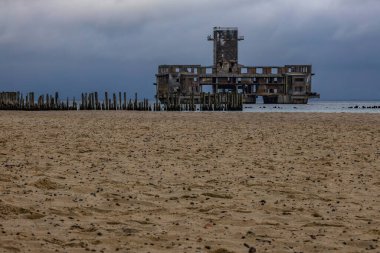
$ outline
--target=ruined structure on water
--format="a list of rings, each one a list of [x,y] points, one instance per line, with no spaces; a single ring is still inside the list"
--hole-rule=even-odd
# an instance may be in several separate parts
[[[213,51],[214,62],[212,66],[190,65],[159,65],[156,77],[156,99],[165,104],[168,109],[177,110],[183,107],[194,109],[194,105],[199,105],[201,110],[240,110],[243,103],[249,104],[256,103],[257,96],[263,96],[264,103],[285,104],[306,104],[309,98],[319,97],[319,94],[312,92],[312,65],[304,65],[266,66],[247,66],[239,64],[238,59],[238,42],[245,38],[238,35],[238,29],[227,27],[214,27],[213,35],[208,37],[208,41],[213,41],[214,46]]]

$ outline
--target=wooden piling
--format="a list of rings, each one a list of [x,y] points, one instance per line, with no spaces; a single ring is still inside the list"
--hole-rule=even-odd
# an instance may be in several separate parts
[[[84,110],[84,93],[81,93],[81,101],[80,110]]]
[[[84,106],[85,110],[88,110],[89,108],[89,104],[88,95],[86,92],[84,96],[85,98],[85,105]]]
[[[110,108],[109,107],[109,103],[108,92],[105,92],[105,97],[104,102],[105,100],[104,104],[105,102],[105,110],[109,110]]]
[[[124,94],[122,95],[124,95],[123,110],[126,110],[127,108],[127,95],[125,91]]]
[[[113,93],[113,110],[117,110],[117,102],[116,95],[117,94]]]
[[[137,108],[137,101],[138,97],[136,92],[135,94],[135,98],[134,105],[134,110],[138,109]]]
[[[55,101],[54,99],[55,103],[54,102],[55,105],[55,109],[59,109],[59,96],[58,92],[55,92]]]

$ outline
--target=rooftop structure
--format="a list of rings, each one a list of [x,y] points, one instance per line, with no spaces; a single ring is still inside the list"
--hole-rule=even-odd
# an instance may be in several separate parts
[[[213,66],[189,65],[159,65],[156,77],[156,98],[162,103],[167,105],[173,103],[174,96],[177,104],[187,104],[191,98],[193,104],[210,104],[210,100],[213,94],[214,98],[219,97],[218,103],[223,109],[227,108],[228,99],[226,94],[233,94],[236,98],[241,97],[243,103],[256,103],[257,96],[263,96],[264,103],[301,104],[306,104],[309,98],[318,97],[320,95],[312,91],[312,65],[259,66],[247,66],[239,64],[238,59],[238,42],[245,38],[238,35],[238,28],[230,27],[214,27],[213,35],[208,36],[208,40],[213,42]]]

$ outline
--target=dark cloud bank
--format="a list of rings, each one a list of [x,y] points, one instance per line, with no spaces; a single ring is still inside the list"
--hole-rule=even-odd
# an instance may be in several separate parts
[[[154,75],[159,64],[212,64],[212,45],[206,41],[206,35],[211,34],[213,26],[237,26],[245,39],[240,45],[239,61],[245,65],[313,64],[315,74],[314,90],[320,92],[324,100],[349,99],[380,100],[380,88],[380,0],[330,0],[298,1],[294,0],[238,1],[213,0],[207,1],[196,0],[188,2],[170,0],[164,1],[152,0],[134,1],[112,0],[83,0],[69,1],[47,0],[0,0],[0,90],[35,91],[39,93],[59,91],[64,96],[77,96],[83,91],[119,91],[136,92],[150,98],[154,96]]]

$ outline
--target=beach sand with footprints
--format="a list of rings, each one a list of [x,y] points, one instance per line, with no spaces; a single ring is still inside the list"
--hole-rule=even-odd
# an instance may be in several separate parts
[[[375,114],[263,113],[220,112],[216,113],[66,112],[2,112],[0,118],[0,252],[214,252],[380,252],[380,116]]]

